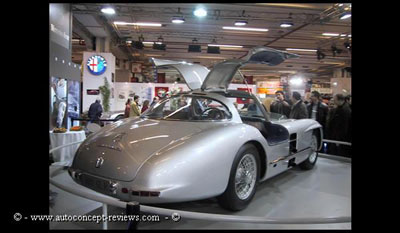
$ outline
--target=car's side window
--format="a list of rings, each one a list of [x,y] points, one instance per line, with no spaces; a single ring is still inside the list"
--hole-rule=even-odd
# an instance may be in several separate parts
[[[263,112],[255,102],[255,100],[251,98],[236,98],[230,100],[234,100],[234,104],[237,109],[240,116],[243,117],[255,117],[264,118]]]

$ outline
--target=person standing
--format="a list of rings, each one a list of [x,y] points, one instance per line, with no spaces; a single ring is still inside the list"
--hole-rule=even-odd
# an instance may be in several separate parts
[[[139,100],[139,96],[135,95],[130,108],[130,112],[129,117],[141,116],[140,115]]]
[[[351,142],[351,110],[349,106],[345,101],[345,97],[341,94],[336,94],[334,97],[335,108],[330,111],[327,123],[327,138],[332,140],[348,142]],[[345,145],[335,144],[331,144],[329,152],[335,155],[350,156],[350,148]]]
[[[156,95],[153,99],[152,103],[150,104],[150,108],[151,107],[158,103],[159,101],[159,97],[157,96]]]
[[[131,99],[129,97],[125,105],[125,109],[124,116],[126,118],[128,118],[130,114],[131,103]]]
[[[323,132],[325,132],[326,121],[328,113],[328,106],[322,102],[320,100],[320,93],[317,91],[312,91],[310,99],[311,101],[309,105],[307,105],[308,114],[308,118],[315,120],[321,124],[323,128]]]
[[[347,103],[350,108],[351,109],[352,109],[351,96],[352,95],[347,95],[345,98],[345,102]]]
[[[284,93],[281,91],[276,91],[275,96],[276,94],[276,98],[274,102],[273,101],[270,107],[270,112],[278,113],[279,114],[284,115],[287,117],[289,117],[291,109],[289,104],[286,100],[285,102]]]
[[[96,101],[90,105],[88,113],[88,116],[90,120],[90,122],[93,122],[98,124],[100,123],[99,120],[102,114],[103,110],[102,105],[101,107],[100,100],[98,99],[96,99]]]
[[[300,93],[296,92],[293,92],[292,96],[292,100],[293,104],[291,107],[291,109],[289,117],[291,119],[303,119],[307,118],[308,115],[306,106],[301,99],[301,97]]]
[[[141,108],[141,113],[145,112],[149,107],[149,100],[145,100],[143,103],[142,110]]]

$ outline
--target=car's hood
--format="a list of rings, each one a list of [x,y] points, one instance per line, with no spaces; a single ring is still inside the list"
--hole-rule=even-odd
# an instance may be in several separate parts
[[[134,179],[141,166],[152,156],[156,154],[161,149],[178,140],[182,140],[200,132],[212,125],[205,123],[143,119],[138,118],[133,120],[125,120],[119,126],[102,130],[97,133],[83,142],[76,155],[71,168],[82,170],[91,174],[101,176],[106,178],[124,181],[130,181]]]
[[[234,76],[238,69],[243,66],[247,64],[266,64],[272,66],[278,65],[287,59],[300,57],[298,55],[285,52],[266,47],[259,46],[251,49],[245,57],[241,59],[228,60],[217,64],[213,68],[208,74],[201,87],[202,90],[213,91],[226,91]]]
[[[190,63],[175,61],[152,58],[152,60],[156,67],[172,67],[174,68],[182,75],[186,82],[188,86],[191,90],[195,90],[200,88],[207,75],[209,71],[206,67],[198,64],[194,64]]]

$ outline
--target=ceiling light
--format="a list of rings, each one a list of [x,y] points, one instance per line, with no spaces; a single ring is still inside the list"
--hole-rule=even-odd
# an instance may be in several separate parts
[[[288,48],[285,50],[292,51],[296,51],[311,52],[315,52],[318,50],[312,49],[302,49],[292,48]]]
[[[233,25],[238,26],[244,26],[248,24],[249,23],[245,20],[239,20],[235,21],[235,24]]]
[[[349,13],[345,13],[340,16],[340,19],[343,20],[351,17],[351,13],[347,12]]]
[[[153,26],[160,27],[163,25],[159,23],[132,23],[117,21],[115,21],[114,24],[117,25],[128,25],[143,26]]]
[[[342,37],[346,37],[348,35],[344,34],[339,35]]]
[[[198,17],[203,17],[207,16],[207,11],[203,8],[198,8],[194,11],[194,15]]]
[[[226,47],[239,48],[243,48],[243,46],[231,45],[224,45],[212,44],[208,44],[208,46],[219,47]]]
[[[289,22],[282,22],[280,25],[280,27],[285,28],[292,27],[293,25],[293,23]]]
[[[339,4],[339,7],[343,6],[343,4]]]
[[[179,16],[176,16],[172,18],[172,23],[179,24],[186,22],[185,21],[185,19],[184,18]]]
[[[262,28],[252,28],[236,27],[232,27],[224,26],[223,29],[228,30],[236,30],[251,31],[260,31],[264,32],[268,31],[268,29]]]
[[[324,33],[321,35],[328,36],[339,36],[339,33]]]
[[[106,8],[102,8],[101,11],[102,12],[106,14],[115,14],[115,10],[113,8],[109,7],[104,7]]]

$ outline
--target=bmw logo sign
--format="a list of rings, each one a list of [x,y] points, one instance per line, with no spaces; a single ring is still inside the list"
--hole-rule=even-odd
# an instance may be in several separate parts
[[[104,73],[106,69],[107,65],[105,58],[99,55],[94,55],[89,58],[87,64],[88,69],[92,75],[100,75]]]

